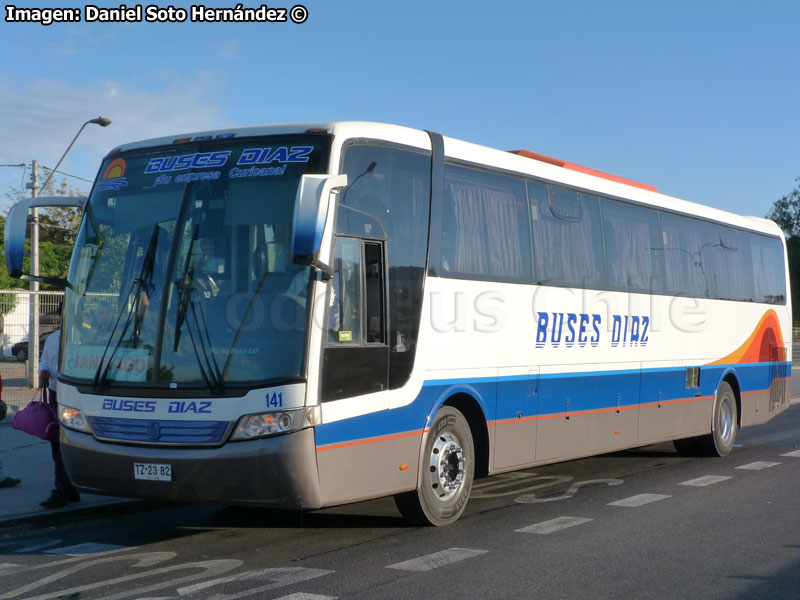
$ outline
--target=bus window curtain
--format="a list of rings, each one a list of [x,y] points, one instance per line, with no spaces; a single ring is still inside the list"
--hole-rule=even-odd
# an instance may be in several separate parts
[[[520,224],[516,204],[516,197],[510,192],[454,182],[449,182],[449,195],[453,202],[457,235],[455,243],[455,262],[452,269],[459,273],[518,279],[525,276],[522,260],[522,249],[520,241]]]

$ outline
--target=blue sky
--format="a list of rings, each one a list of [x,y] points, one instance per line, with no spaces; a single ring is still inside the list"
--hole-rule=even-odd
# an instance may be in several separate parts
[[[38,161],[52,167],[82,123],[101,114],[114,122],[106,129],[89,125],[61,169],[91,180],[103,155],[118,144],[149,137],[211,128],[268,123],[346,119],[382,121],[438,131],[446,135],[502,149],[526,148],[652,184],[664,193],[740,213],[763,216],[775,200],[792,189],[800,175],[800,3],[794,0],[592,1],[532,2],[304,0],[310,16],[305,24],[90,23],[41,25],[0,22],[0,164]],[[0,168],[0,196],[19,187],[23,174],[20,168]],[[15,3],[25,7],[85,7],[83,3]],[[231,7],[235,2],[210,0],[206,7]],[[269,6],[290,8],[294,3],[277,1]],[[85,191],[89,184],[69,179]]]

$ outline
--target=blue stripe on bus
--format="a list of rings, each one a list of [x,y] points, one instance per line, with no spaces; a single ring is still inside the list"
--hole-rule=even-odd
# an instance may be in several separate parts
[[[714,397],[719,379],[728,371],[735,372],[741,392],[768,390],[773,377],[789,375],[791,363],[766,363],[757,363],[701,366],[700,383],[698,388],[685,388],[686,367],[672,367],[546,374],[530,378],[525,375],[432,380],[426,380],[417,398],[406,406],[316,426],[317,447],[419,431],[430,424],[425,421],[435,405],[455,393],[469,393],[479,402],[489,422],[521,418],[546,418],[550,416],[602,410],[628,409],[661,401]]]

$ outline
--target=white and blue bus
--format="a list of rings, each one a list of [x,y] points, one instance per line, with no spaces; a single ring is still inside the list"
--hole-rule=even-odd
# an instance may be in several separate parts
[[[63,455],[71,481],[83,492],[165,500],[311,509],[393,494],[402,513],[416,522],[444,525],[463,513],[475,477],[674,439],[678,451],[725,456],[733,447],[737,429],[769,420],[789,405],[791,311],[785,245],[781,231],[772,221],[733,214],[661,195],[653,187],[527,151],[501,151],[385,123],[337,122],[253,127],[160,138],[121,146],[106,156],[87,200],[66,284],[58,387]],[[27,208],[70,203],[75,199],[39,199],[18,203],[7,219],[5,253],[10,272],[21,270]]]

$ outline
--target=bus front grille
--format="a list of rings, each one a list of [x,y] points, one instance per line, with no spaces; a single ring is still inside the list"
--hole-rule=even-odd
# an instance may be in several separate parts
[[[99,417],[94,416],[87,417],[96,437],[103,440],[147,444],[211,445],[222,443],[230,423],[226,421],[191,421],[151,420]]]

